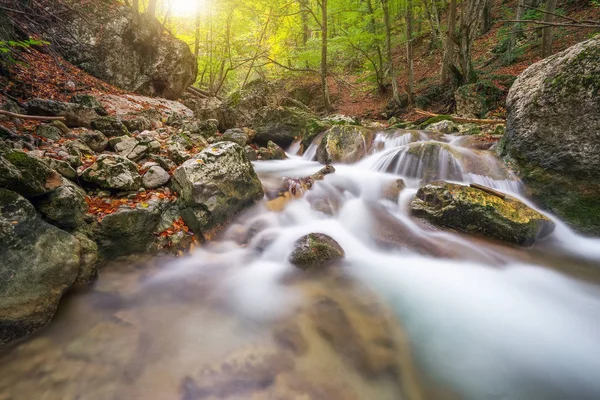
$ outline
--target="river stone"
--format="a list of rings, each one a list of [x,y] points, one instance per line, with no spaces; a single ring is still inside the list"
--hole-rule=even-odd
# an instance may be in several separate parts
[[[430,184],[419,189],[411,205],[413,215],[424,218],[433,224],[458,230],[462,232],[478,234],[510,243],[526,246],[532,245],[536,239],[549,235],[554,229],[554,223],[546,217],[516,199],[508,197],[504,199],[475,188],[439,181]]]
[[[266,147],[260,147],[258,151],[258,159],[263,160],[283,160],[288,158],[284,150],[279,146],[273,142],[269,141]]]
[[[79,135],[79,140],[88,146],[92,151],[99,153],[103,152],[106,148],[108,144],[108,139],[102,132],[98,131],[86,131]]]
[[[201,234],[206,229],[212,229],[222,224],[236,214],[263,197],[263,191],[261,183],[256,174],[242,147],[232,142],[220,142],[207,148],[177,168],[173,176],[175,185],[180,195],[180,200],[182,208],[182,216],[189,227],[197,234]]]
[[[353,163],[358,161],[368,154],[373,146],[374,136],[374,132],[364,127],[349,125],[338,125],[330,129],[323,138],[317,150],[317,158],[319,162],[323,164],[340,163]]]
[[[157,188],[164,185],[168,183],[170,179],[170,175],[160,166],[156,165],[157,166],[151,166],[145,174],[144,174],[142,179],[144,187],[148,189],[152,189]]]
[[[38,126],[36,130],[36,134],[41,137],[53,140],[59,140],[62,136],[62,132],[56,127],[52,125],[48,124],[43,124]]]
[[[265,108],[260,111],[254,121],[253,126],[256,131],[255,141],[260,145],[267,145],[270,140],[282,147],[287,148],[296,138],[300,138],[309,143],[321,132],[325,129],[325,125],[320,122],[313,114],[292,107],[290,108]]]
[[[156,230],[161,220],[161,215],[165,207],[165,203],[161,201],[149,201],[146,203],[139,203],[135,208],[123,207],[115,212],[104,217],[97,228],[94,237],[99,249],[100,257],[104,259],[109,259],[127,255],[147,252],[155,239]]]
[[[86,194],[80,187],[65,178],[62,178],[62,185],[51,192],[47,194],[35,199],[35,203],[36,207],[47,221],[62,229],[69,230],[73,230],[84,224],[84,219],[88,209],[87,204],[85,200]]]
[[[21,151],[15,150],[0,146],[0,187],[14,191],[26,197],[34,197],[48,193],[61,185],[62,181],[60,174],[50,168],[42,159],[31,156]]]
[[[49,322],[56,310],[59,301],[64,291],[70,287],[78,277],[80,262],[80,244],[73,236],[43,221],[38,215],[32,204],[18,194],[0,188],[0,276],[0,346],[10,340],[27,334]]]
[[[225,131],[222,137],[222,140],[227,141],[233,142],[243,147],[248,143],[249,139],[247,133],[243,130],[238,128],[229,129]]]
[[[600,235],[600,36],[576,45],[532,65],[519,76],[511,88],[507,100],[507,120],[506,133],[499,146],[502,156],[513,165],[521,176],[533,198],[543,206],[555,213],[573,227],[586,234]]]
[[[91,127],[95,130],[99,131],[109,138],[119,136],[129,136],[130,134],[126,127],[119,118],[111,116],[104,117],[98,118],[91,122]]]
[[[138,172],[137,165],[126,158],[116,155],[110,155],[104,154],[99,156],[95,163],[87,169],[83,171],[82,178],[84,181],[96,184],[103,188],[108,189],[127,191],[133,190],[137,190],[141,187],[142,179]]]
[[[312,233],[302,237],[296,241],[293,251],[288,261],[297,267],[305,270],[325,267],[334,263],[342,259],[345,255],[344,251],[341,247],[334,239],[327,235],[319,233]]]

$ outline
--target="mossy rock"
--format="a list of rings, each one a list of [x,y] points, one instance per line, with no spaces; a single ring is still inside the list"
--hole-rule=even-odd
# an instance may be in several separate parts
[[[321,164],[342,163],[353,163],[358,161],[367,155],[371,151],[375,136],[373,131],[364,127],[349,125],[337,125],[326,132],[317,150],[317,159]]]
[[[530,66],[517,79],[510,90],[507,100],[507,119],[506,132],[499,145],[500,154],[518,173],[526,184],[530,193],[537,202],[563,219],[572,227],[584,234],[600,235],[600,106],[600,36],[580,43]]]
[[[124,124],[119,118],[111,116],[104,117],[98,118],[92,121],[91,124],[92,129],[102,132],[105,136],[109,138],[121,136],[129,136],[130,134],[127,128]]]
[[[323,123],[314,115],[305,111],[293,107],[285,108],[267,108],[261,110],[253,122],[253,126],[256,131],[255,141],[260,145],[266,145],[270,140],[282,147],[286,148],[295,140],[299,138],[310,144],[315,137],[326,129],[327,125]]]
[[[508,196],[504,199],[472,187],[439,181],[430,184],[419,189],[411,205],[413,215],[423,218],[436,225],[454,229],[466,233],[477,234],[505,242],[526,246],[532,245],[538,238],[548,236],[554,229],[555,225],[551,220],[519,201]]]
[[[344,258],[345,253],[341,246],[330,236],[320,233],[312,233],[302,237],[296,241],[293,251],[289,258],[290,263],[299,268],[305,270],[326,267]]]
[[[14,191],[28,198],[42,195],[48,193],[61,185],[62,181],[61,176],[55,171],[50,168],[48,164],[41,159],[31,156],[24,152],[7,148],[5,149],[0,149],[0,187]]]

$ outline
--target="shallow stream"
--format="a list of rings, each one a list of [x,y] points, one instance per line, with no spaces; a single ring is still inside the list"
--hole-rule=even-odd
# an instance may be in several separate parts
[[[36,334],[0,353],[0,400],[209,399],[516,399],[600,399],[600,240],[580,237],[551,215],[558,226],[554,233],[531,248],[522,248],[434,228],[410,216],[409,205],[420,184],[437,179],[480,183],[508,193],[535,207],[524,195],[524,187],[484,144],[468,137],[434,136],[426,132],[397,131],[377,134],[375,152],[355,165],[340,165],[301,198],[290,201],[282,212],[268,211],[266,199],[239,217],[220,239],[181,259],[132,260],[104,268],[94,288],[72,294],[63,301],[54,322]],[[346,252],[345,261],[324,271],[301,272],[287,262],[296,239],[311,232],[326,233],[339,242]],[[296,154],[301,146],[293,145],[289,160],[256,162],[254,166],[268,192],[277,190],[283,177],[306,177],[323,167],[315,161],[316,145],[306,150],[305,157]],[[407,185],[399,194],[388,188],[401,177]]]

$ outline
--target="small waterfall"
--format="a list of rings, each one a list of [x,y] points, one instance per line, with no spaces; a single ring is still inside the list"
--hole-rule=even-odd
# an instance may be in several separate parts
[[[374,142],[373,148],[378,151],[392,149],[407,145],[413,142],[428,140],[428,136],[423,132],[417,131],[394,130],[392,131],[385,131],[377,133]]]
[[[326,132],[323,132],[315,138],[309,147],[308,147],[303,156],[304,159],[310,161],[314,161],[316,157],[317,151],[318,148]]]
[[[287,151],[288,155],[295,156],[299,156],[301,152],[302,146],[301,141],[302,140],[298,139],[291,144]]]
[[[428,141],[430,142],[418,142],[381,152],[367,159],[362,165],[377,171],[391,173],[410,178],[416,178],[428,182],[441,179],[444,180],[457,180],[461,181],[463,178],[463,170],[460,163],[452,152],[448,149],[448,145],[440,142]]]

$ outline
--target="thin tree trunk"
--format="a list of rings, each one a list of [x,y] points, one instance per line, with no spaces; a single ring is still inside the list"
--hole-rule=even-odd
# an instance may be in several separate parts
[[[542,30],[542,57],[545,58],[552,54],[553,30],[553,26],[545,26]],[[553,13],[554,13],[556,8],[557,0],[547,0],[544,18],[544,22],[552,23],[554,19]]]
[[[482,10],[480,23],[479,30],[479,35],[483,35],[489,32],[491,28],[492,24],[492,18],[491,14],[492,6],[492,0],[486,0]]]
[[[391,40],[391,23],[389,13],[389,7],[388,0],[381,0],[386,30],[386,46],[389,69],[390,77],[392,85],[392,91],[393,99],[398,106],[402,106],[401,101],[399,94],[398,84],[397,79],[395,67],[393,59]]]
[[[409,104],[412,105],[413,103],[414,70],[414,55],[412,39],[413,35],[413,9],[412,0],[407,0],[406,20],[407,30],[406,34],[407,40],[406,46],[407,56],[407,83],[406,92],[407,90]]]
[[[132,0],[132,4],[133,10],[135,14],[139,14],[139,0]]]
[[[200,32],[201,20],[201,16],[200,12],[197,12],[195,23],[195,33],[194,50],[194,54],[196,59],[197,59],[199,55],[200,43]]]
[[[442,84],[451,84],[451,67],[454,63],[455,51],[455,38],[456,22],[457,4],[457,0],[450,0],[448,15],[448,26],[446,34],[442,66],[441,77]]]
[[[328,9],[327,0],[321,0],[321,11],[322,17],[321,28],[322,32],[321,49],[321,77],[324,102],[324,106],[326,111],[331,111],[331,105],[327,80],[328,71],[327,66],[328,44],[328,17],[327,13]]]
[[[156,14],[157,4],[157,0],[149,0],[149,2],[147,12],[150,15],[154,17]]]

